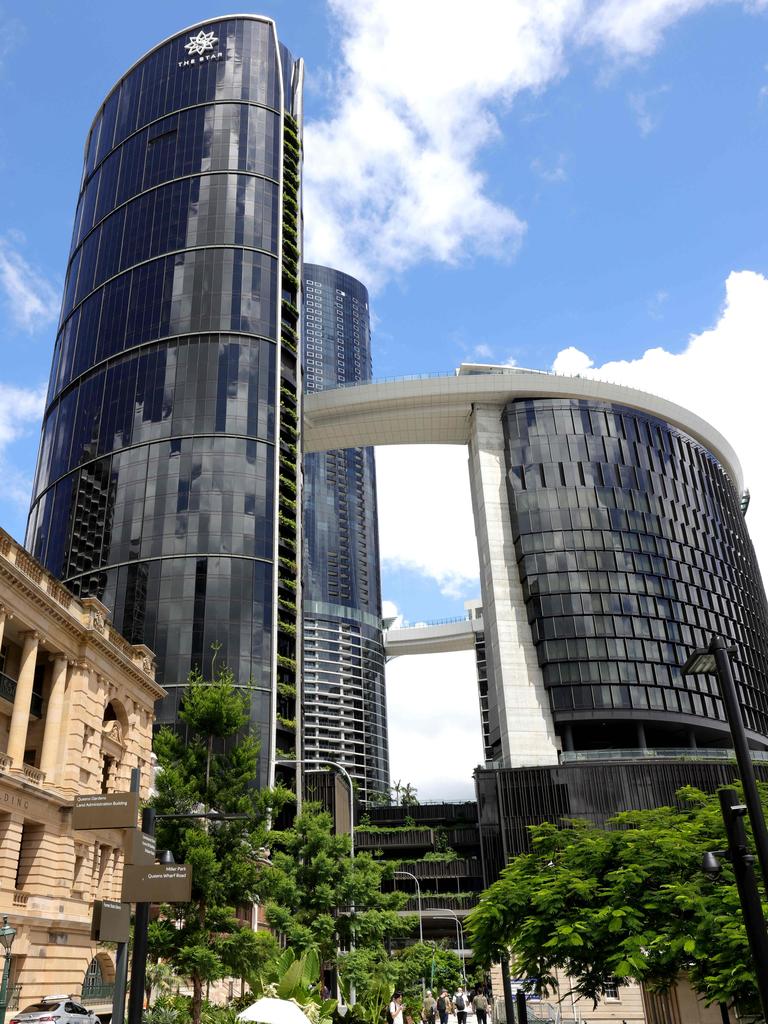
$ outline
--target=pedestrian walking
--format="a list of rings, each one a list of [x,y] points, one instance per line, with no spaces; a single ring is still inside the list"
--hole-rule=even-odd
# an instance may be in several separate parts
[[[487,1024],[487,1019],[488,1001],[484,993],[481,991],[477,993],[472,1001],[472,1005],[476,1015],[476,1024]]]
[[[436,1010],[436,1001],[431,991],[432,990],[427,990],[424,998],[422,1010],[422,1018],[425,1024],[435,1024]]]
[[[403,1024],[403,1001],[402,992],[396,991],[393,995],[393,997],[388,1006],[387,1011],[387,1018],[388,1024]]]
[[[466,1024],[467,1014],[467,998],[462,987],[460,986],[453,998],[453,1002],[456,1013],[458,1024]]]
[[[443,989],[440,994],[436,1003],[436,1007],[440,1022],[440,1024],[448,1024],[448,1018],[450,1010],[450,1000],[446,989]]]

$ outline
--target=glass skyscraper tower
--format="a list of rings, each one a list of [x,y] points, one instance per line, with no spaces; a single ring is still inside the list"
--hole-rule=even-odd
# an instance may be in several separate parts
[[[343,764],[358,786],[358,795],[365,800],[377,793],[388,793],[389,771],[374,458],[372,447],[307,454],[304,459],[303,754],[306,760],[329,759]],[[367,290],[359,281],[340,271],[305,263],[303,351],[306,393],[371,380],[370,320]]]
[[[272,20],[247,15],[197,24],[156,46],[124,75],[102,103],[89,134],[49,388],[27,537],[27,548],[78,595],[97,597],[109,608],[116,626],[130,642],[150,645],[158,657],[158,679],[169,693],[157,709],[160,723],[174,723],[188,673],[195,665],[210,674],[213,645],[219,646],[216,665],[228,664],[239,684],[251,684],[251,723],[262,739],[261,782],[268,782],[271,757],[295,752],[300,552],[297,548],[298,449],[301,391],[297,361],[300,245],[299,185],[302,66],[279,42]]]

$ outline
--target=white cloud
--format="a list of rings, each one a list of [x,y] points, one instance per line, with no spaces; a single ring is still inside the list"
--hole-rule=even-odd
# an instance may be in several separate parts
[[[10,453],[14,443],[37,431],[43,412],[46,391],[44,387],[36,389],[25,389],[0,383],[0,471],[3,481],[2,500],[11,503],[24,512],[29,504],[32,481],[27,471],[18,468]]]
[[[376,448],[376,462],[381,560],[385,568],[408,568],[436,581],[443,593],[451,597],[466,599],[477,595],[479,569],[469,485],[467,450],[462,446],[415,446]]]
[[[653,109],[653,105],[657,98],[668,91],[668,86],[661,86],[655,89],[629,95],[629,104],[635,115],[640,134],[645,137],[651,134],[658,126],[660,119],[659,113]]]
[[[57,289],[37,270],[24,258],[14,240],[0,238],[0,289],[3,293],[4,303],[14,323],[23,329],[30,332],[54,322],[58,316],[60,297]]]
[[[587,43],[599,43],[615,58],[647,56],[657,48],[665,31],[678,20],[723,2],[723,0],[603,0],[591,5],[580,33],[581,41]],[[766,0],[743,0],[741,5],[747,12],[758,12],[766,9]]]
[[[452,263],[479,253],[509,258],[520,244],[526,227],[514,211],[497,199],[480,167],[480,156],[500,135],[496,118],[523,91],[539,91],[567,72],[567,56],[581,46],[598,47],[613,60],[648,55],[658,46],[667,27],[719,0],[477,0],[470,9],[454,0],[328,0],[337,21],[339,62],[327,91],[336,104],[326,118],[305,125],[304,196],[307,258],[343,268],[374,288],[422,260]],[[657,120],[648,104],[653,91],[633,97],[641,131],[649,133]],[[556,182],[564,180],[565,168],[533,168]],[[746,0],[740,5],[747,10],[763,10],[768,0]]]
[[[765,575],[768,580],[768,476],[765,471],[764,413],[768,359],[768,278],[750,271],[731,272],[725,284],[725,304],[717,321],[711,329],[690,337],[686,349],[678,354],[659,348],[648,349],[638,359],[613,361],[596,366],[589,355],[573,347],[560,350],[553,363],[554,372],[578,374],[629,385],[671,399],[697,413],[719,430],[737,451],[752,498],[747,521]]]
[[[484,760],[474,651],[456,653],[399,657],[388,662],[386,669],[391,777],[416,785],[419,799],[474,799],[473,769]]]
[[[568,180],[568,176],[565,167],[565,156],[561,154],[555,165],[548,165],[538,157],[531,162],[531,169],[540,179],[549,184],[561,184]]]

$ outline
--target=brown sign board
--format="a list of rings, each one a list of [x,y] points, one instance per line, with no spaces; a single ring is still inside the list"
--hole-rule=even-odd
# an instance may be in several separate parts
[[[155,837],[146,834],[136,827],[126,831],[124,842],[124,855],[126,864],[139,865],[153,865],[155,861],[156,847]]]
[[[76,796],[74,801],[72,827],[76,830],[91,830],[111,828],[136,828],[139,809],[139,794],[132,792],[127,793],[91,794]]]
[[[168,903],[189,902],[191,898],[192,872],[191,866],[186,864],[133,865],[124,865],[121,898],[124,902],[135,903]]]
[[[95,941],[108,942],[128,942],[130,935],[130,904],[107,900],[94,900],[91,930],[91,939]]]

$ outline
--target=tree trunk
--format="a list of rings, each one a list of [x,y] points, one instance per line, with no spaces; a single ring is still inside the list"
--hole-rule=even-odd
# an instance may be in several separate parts
[[[200,1024],[201,1017],[203,984],[201,980],[196,974],[192,976],[193,990],[193,995],[191,1009],[191,1014],[192,1024]]]

